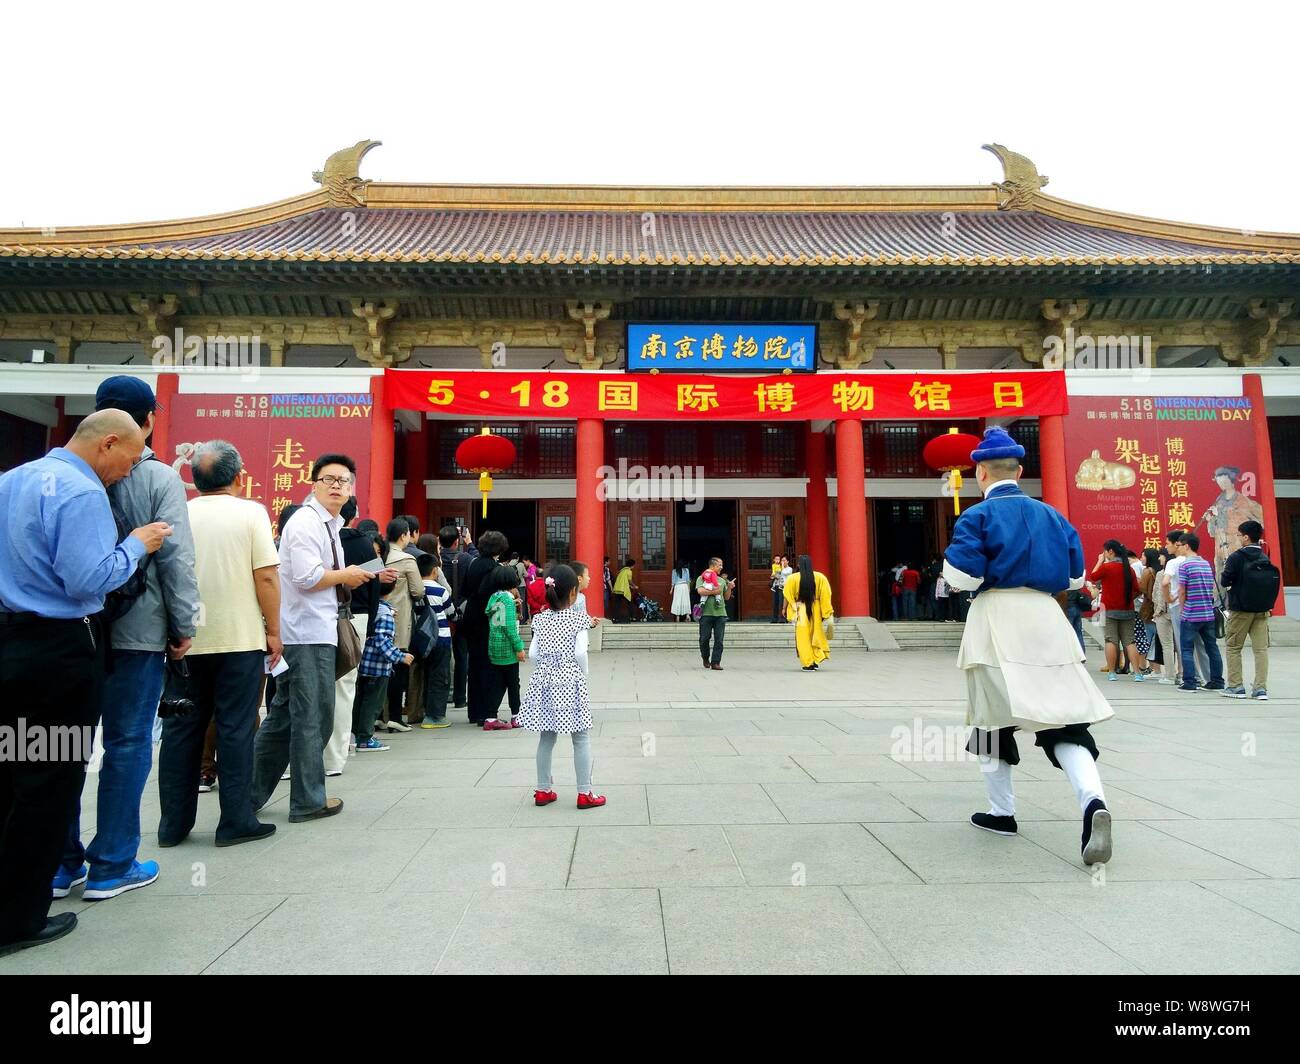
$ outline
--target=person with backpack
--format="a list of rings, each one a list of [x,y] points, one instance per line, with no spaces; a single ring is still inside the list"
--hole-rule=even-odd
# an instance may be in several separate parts
[[[80,807],[75,805],[61,867],[54,883],[55,891],[82,877],[83,859],[89,866],[83,897],[89,900],[107,899],[154,882],[160,873],[157,862],[136,860],[141,841],[140,804],[153,762],[153,730],[163,689],[167,659],[179,660],[189,650],[201,612],[185,485],[174,468],[156,458],[147,445],[129,474],[108,491],[121,539],[134,527],[160,521],[170,525],[174,532],[149,564],[142,565],[143,577],[120,588],[121,601],[106,603],[113,617],[110,628],[112,657],[101,700],[104,755],[98,779],[96,834],[88,848],[80,840]],[[152,432],[157,404],[151,387],[139,378],[124,375],[107,378],[96,392],[96,410],[121,410],[131,416],[146,440]]]
[[[1264,528],[1257,520],[1248,520],[1237,526],[1244,545],[1229,556],[1224,565],[1221,582],[1228,591],[1229,614],[1226,627],[1227,651],[1227,688],[1221,693],[1226,697],[1267,701],[1269,630],[1270,614],[1279,594],[1281,583],[1280,571],[1269,559],[1260,546]],[[1255,676],[1249,697],[1242,681],[1242,652],[1247,636],[1251,642]]]

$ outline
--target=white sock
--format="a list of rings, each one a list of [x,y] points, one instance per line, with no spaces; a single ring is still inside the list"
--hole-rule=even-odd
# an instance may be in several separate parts
[[[1089,751],[1075,743],[1060,742],[1055,745],[1054,750],[1055,757],[1074,787],[1081,811],[1085,811],[1090,803],[1096,799],[1104,800],[1102,786],[1095,760]]]
[[[980,765],[985,781],[990,804],[990,815],[1012,817],[1015,811],[1015,802],[1011,776],[1011,766],[1003,760],[980,755]]]

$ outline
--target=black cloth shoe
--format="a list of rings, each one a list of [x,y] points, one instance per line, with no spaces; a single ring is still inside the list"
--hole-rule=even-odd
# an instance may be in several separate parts
[[[58,940],[73,931],[77,924],[76,913],[62,913],[48,918],[43,929],[30,938],[0,945],[0,958],[28,948],[46,944]]]
[[[997,816],[990,813],[981,813],[977,812],[971,816],[970,821],[975,827],[1004,836],[1015,836],[1018,832],[1017,824],[1013,816]]]
[[[1106,863],[1112,856],[1111,816],[1101,799],[1094,799],[1084,812],[1081,845],[1082,861],[1087,865]]]
[[[266,838],[274,834],[277,829],[275,824],[260,823],[251,831],[240,835],[223,838],[217,837],[214,844],[218,847],[226,847]]]

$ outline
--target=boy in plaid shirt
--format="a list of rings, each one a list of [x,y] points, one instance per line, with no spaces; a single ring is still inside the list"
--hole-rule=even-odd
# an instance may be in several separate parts
[[[413,656],[397,647],[394,641],[395,629],[395,615],[391,606],[380,598],[371,623],[360,663],[353,717],[353,730],[358,751],[382,751],[390,748],[373,737],[374,724],[386,702],[388,683],[394,665],[398,663],[412,664]]]

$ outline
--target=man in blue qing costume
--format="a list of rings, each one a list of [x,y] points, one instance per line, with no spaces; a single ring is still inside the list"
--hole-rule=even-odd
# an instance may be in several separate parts
[[[969,701],[967,723],[975,726],[966,749],[980,758],[991,809],[971,816],[972,825],[1008,837],[1017,833],[1011,766],[1020,763],[1015,731],[1031,732],[1051,763],[1065,772],[1075,790],[1083,815],[1081,852],[1084,864],[1106,863],[1112,853],[1111,824],[1096,763],[1099,754],[1088,727],[1114,716],[1111,708],[1089,676],[1080,644],[1055,595],[1084,586],[1084,560],[1078,532],[1055,509],[1024,494],[1019,485],[1025,451],[1001,427],[992,427],[971,456],[985,501],[961,513],[944,557],[943,577],[954,589],[976,592],[966,623],[957,664],[966,674]]]

